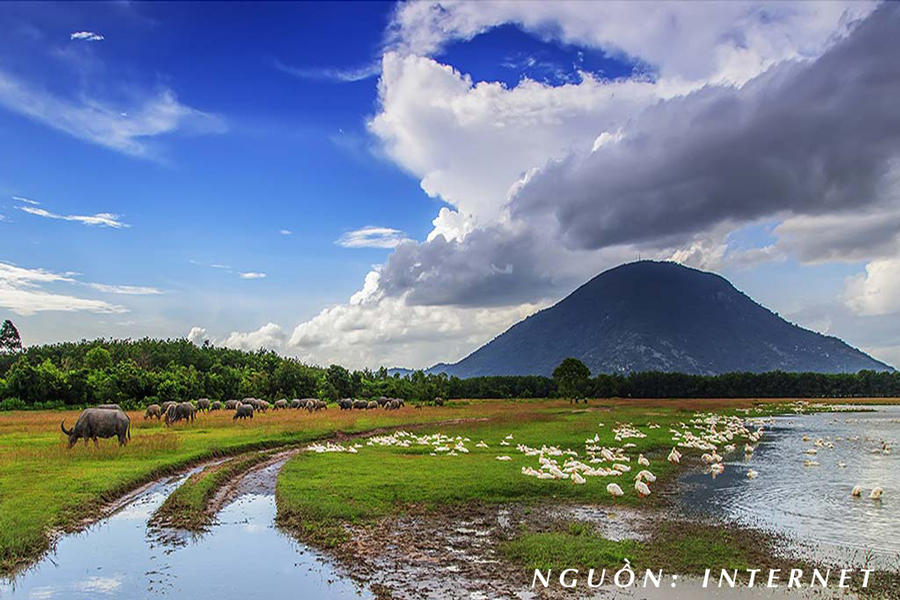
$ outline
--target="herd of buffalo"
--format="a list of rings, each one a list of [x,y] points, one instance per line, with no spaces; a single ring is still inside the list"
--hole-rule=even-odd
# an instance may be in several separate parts
[[[143,418],[163,419],[166,426],[179,421],[193,421],[198,411],[234,410],[233,420],[252,418],[255,413],[287,409],[306,410],[310,413],[327,408],[327,402],[313,398],[288,400],[280,399],[271,404],[267,401],[254,398],[245,398],[241,400],[213,401],[203,398],[195,402],[169,402],[148,405]],[[130,438],[130,418],[117,404],[106,404],[83,410],[72,429],[66,429],[64,420],[61,424],[61,429],[68,437],[69,448],[73,447],[79,439],[83,439],[86,445],[89,439],[97,443],[99,438],[117,437],[120,446],[125,446]],[[406,405],[403,399],[381,397],[376,400],[368,400],[346,398],[336,401],[340,410],[398,409]],[[445,402],[438,396],[434,401],[434,405],[441,406]]]

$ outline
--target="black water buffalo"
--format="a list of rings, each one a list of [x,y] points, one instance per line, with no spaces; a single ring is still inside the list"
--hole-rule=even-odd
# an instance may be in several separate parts
[[[298,399],[292,399],[289,405],[291,409],[298,409],[303,408],[305,404],[302,400]]]
[[[364,400],[358,399],[354,399],[352,403],[352,408],[355,409],[367,409],[368,407],[368,402]]]
[[[233,419],[234,420],[248,418],[253,419],[254,407],[250,404],[241,404],[237,406]]]
[[[345,398],[338,400],[337,404],[341,410],[348,410],[353,408],[353,400],[349,398]]]
[[[167,413],[170,406],[177,404],[177,402],[171,401],[167,401],[162,403],[161,408],[161,412],[164,416]]]
[[[210,406],[208,410],[213,411],[222,410],[223,406],[222,402],[218,401],[213,401]]]
[[[170,405],[166,413],[164,421],[167,426],[175,422],[182,420],[193,422],[195,417],[196,410],[190,402],[183,402],[181,403]]]
[[[266,412],[270,407],[270,402],[263,400],[257,400],[255,406],[255,410],[261,412]]]
[[[201,411],[205,410],[208,411],[211,404],[210,400],[205,398],[197,399],[197,410]]]
[[[147,406],[144,417],[144,419],[154,417],[159,420],[162,415],[161,407],[157,404],[152,404]]]
[[[443,406],[444,404],[444,399],[440,397],[436,397],[435,399],[434,397],[434,405],[437,406]]]
[[[288,406],[288,401],[285,399],[280,399],[273,404],[273,410],[286,409]]]
[[[233,410],[237,408],[240,404],[239,400],[231,399],[225,402],[225,408],[228,410]]]
[[[86,445],[89,438],[98,446],[98,438],[104,438],[118,437],[119,446],[125,446],[130,438],[130,419],[123,411],[114,409],[100,408],[88,408],[83,411],[71,430],[67,430],[64,425],[64,421],[61,422],[61,429],[68,437],[68,443],[70,450],[79,439],[84,439]]]

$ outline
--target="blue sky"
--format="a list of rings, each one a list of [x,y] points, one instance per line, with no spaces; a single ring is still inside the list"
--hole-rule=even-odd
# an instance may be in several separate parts
[[[662,147],[677,157],[684,134],[668,138],[667,107],[681,101],[688,116],[700,90],[733,95],[732,103],[751,103],[750,89],[765,88],[768,69],[814,68],[838,40],[864,36],[852,28],[876,8],[872,3],[814,4],[793,8],[721,4],[700,16],[688,4],[660,3],[646,17],[619,5],[508,3],[115,3],[9,3],[0,5],[6,36],[0,54],[0,316],[14,318],[27,344],[104,336],[182,336],[245,348],[265,346],[312,362],[421,367],[461,357],[520,318],[554,301],[597,272],[638,256],[671,259],[721,272],[752,296],[804,325],[840,335],[887,360],[900,360],[900,339],[886,333],[900,310],[900,292],[883,284],[900,266],[894,238],[873,249],[838,238],[813,249],[808,241],[845,207],[791,199],[812,195],[788,189],[761,202],[710,193],[702,214],[688,222],[661,216],[659,234],[630,232],[616,181],[634,164],[639,182],[659,181],[641,196],[661,198],[643,211],[649,216],[681,202],[668,186],[666,155],[626,162],[629,140],[647,140],[650,155]],[[882,193],[847,209],[862,220],[853,235],[894,218],[893,195]],[[785,152],[783,169],[804,168]],[[607,215],[586,233],[578,226]]]

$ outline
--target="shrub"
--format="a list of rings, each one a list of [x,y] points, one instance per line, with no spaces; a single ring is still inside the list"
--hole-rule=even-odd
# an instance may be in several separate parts
[[[11,397],[0,401],[0,411],[25,410],[27,407],[26,403],[22,400],[16,397]]]

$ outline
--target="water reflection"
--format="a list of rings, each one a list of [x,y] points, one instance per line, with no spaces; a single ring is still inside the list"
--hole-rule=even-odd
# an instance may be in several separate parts
[[[900,519],[896,511],[900,489],[900,446],[900,406],[874,407],[875,412],[831,413],[779,417],[750,458],[739,452],[726,457],[726,471],[714,479],[709,474],[691,473],[683,477],[684,491],[680,496],[685,509],[787,534],[794,540],[793,547],[803,553],[862,563],[873,561],[883,567],[896,568],[900,562]],[[877,485],[887,490],[881,501],[870,500],[867,495]],[[858,483],[866,490],[861,498],[851,497],[850,490]],[[760,473],[757,479],[747,479],[747,471],[752,468]],[[884,453],[884,442],[898,448],[888,453]],[[808,459],[819,466],[803,466]],[[823,439],[824,445],[816,446],[816,439]]]
[[[165,597],[203,599],[239,598],[243,600],[283,598],[334,598],[371,597],[345,577],[337,574],[318,554],[295,542],[274,527],[275,503],[271,493],[244,493],[221,511],[218,523],[202,536],[182,538],[176,544],[160,541],[166,538],[148,530],[147,521],[167,496],[180,482],[182,478],[155,485],[118,513],[81,533],[61,538],[55,552],[13,581],[0,583],[0,598],[59,599],[139,599]]]

